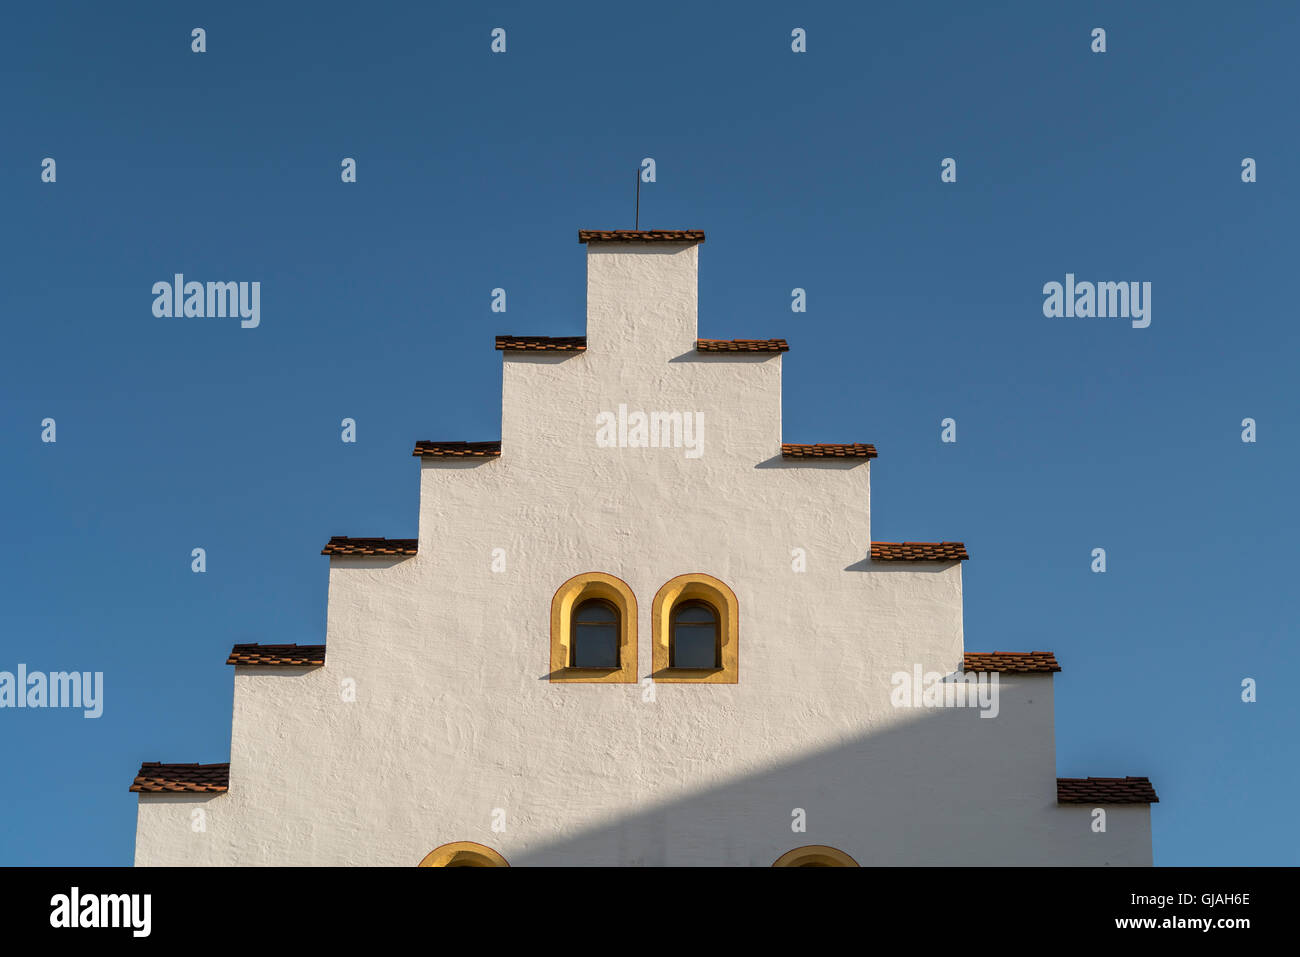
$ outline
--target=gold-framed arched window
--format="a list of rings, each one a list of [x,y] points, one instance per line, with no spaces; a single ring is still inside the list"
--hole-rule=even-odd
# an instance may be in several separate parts
[[[788,851],[773,863],[772,867],[859,867],[858,863],[847,853],[826,845],[808,845]]]
[[[631,588],[619,578],[602,572],[590,572],[577,575],[560,585],[552,599],[549,680],[555,682],[600,683],[635,683],[637,663],[637,603]]]
[[[509,867],[508,862],[500,853],[484,845],[473,842],[461,841],[442,845],[432,851],[423,858],[418,866],[423,867]]]
[[[673,578],[659,589],[652,606],[652,675],[655,682],[682,683],[738,683],[739,606],[734,592],[721,580],[703,573],[690,573]]]

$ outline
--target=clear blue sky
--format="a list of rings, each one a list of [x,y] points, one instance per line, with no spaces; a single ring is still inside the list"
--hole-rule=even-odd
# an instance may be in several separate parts
[[[635,165],[653,156],[658,180],[642,189],[642,226],[701,229],[700,334],[711,338],[786,336],[784,439],[873,443],[873,538],[966,541],[965,625],[968,650],[1055,650],[1058,774],[1150,776],[1163,800],[1151,813],[1157,864],[1300,864],[1296,618],[1296,241],[1300,16],[1294,3],[836,4],[545,4],[236,4],[7,4],[0,27],[0,317],[0,476],[6,545],[0,552],[0,670],[103,670],[105,713],[0,710],[0,864],[130,864],[137,802],[126,789],[141,760],[218,762],[229,758],[233,642],[323,642],[329,534],[415,536],[418,488],[413,439],[499,438],[500,361],[494,333],[583,334],[585,265],[576,229],[630,227]],[[153,318],[151,286],[178,271],[195,280],[260,280],[262,324]],[[1152,323],[1044,318],[1042,285],[1065,277],[1152,282]],[[490,312],[490,289],[508,289],[508,314]],[[358,183],[340,183],[341,158],[357,158]],[[359,443],[339,442],[343,417],[358,420]],[[489,53],[489,32],[507,29],[507,54]],[[207,548],[207,574],[190,572],[191,548]],[[940,183],[942,158],[958,160],[958,183]],[[1242,678],[1258,679],[1258,703],[1240,702]],[[790,52],[791,28],[807,29],[808,53]],[[1091,54],[1089,32],[1106,28],[1108,53]],[[957,419],[958,443],[940,443],[942,418]],[[808,313],[790,312],[794,286],[808,289]],[[1241,182],[1242,157],[1258,160],[1258,183]],[[1107,548],[1108,572],[1090,572],[1092,548]],[[1258,420],[1258,443],[1240,441],[1242,418]],[[207,53],[189,52],[194,26],[207,29]],[[43,418],[57,419],[57,444],[39,441]],[[57,160],[57,183],[39,180],[45,156]]]

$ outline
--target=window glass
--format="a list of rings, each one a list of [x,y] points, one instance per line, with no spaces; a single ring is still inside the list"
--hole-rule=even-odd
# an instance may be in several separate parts
[[[583,603],[575,610],[573,622],[573,668],[618,668],[619,619],[617,610],[609,603],[602,600],[590,600]]]
[[[715,610],[704,602],[688,602],[674,610],[672,621],[672,642],[670,667],[681,668],[716,668],[720,666],[718,659],[718,619]]]

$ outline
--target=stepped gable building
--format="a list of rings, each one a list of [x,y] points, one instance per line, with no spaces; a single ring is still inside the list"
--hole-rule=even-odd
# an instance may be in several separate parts
[[[1057,778],[1053,715],[1057,660],[1051,652],[968,651],[963,637],[962,564],[970,558],[963,542],[873,541],[870,478],[878,451],[860,435],[783,435],[781,410],[785,338],[701,339],[697,327],[697,272],[702,230],[580,231],[587,262],[586,336],[504,335],[501,435],[414,443],[421,478],[418,538],[330,537],[328,622],[323,644],[240,644],[233,647],[234,695],[229,764],[143,764],[130,789],[139,794],[135,859],[138,865],[1151,865],[1151,783],[1142,777]]]

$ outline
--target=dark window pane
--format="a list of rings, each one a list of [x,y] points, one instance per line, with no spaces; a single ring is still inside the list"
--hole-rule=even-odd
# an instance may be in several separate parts
[[[711,624],[716,622],[716,614],[712,608],[703,604],[688,604],[676,610],[675,615],[675,620],[680,623],[706,623]]]
[[[617,614],[613,607],[602,601],[588,601],[578,608],[574,617],[576,622],[609,623],[617,623]]]
[[[613,606],[604,601],[594,600],[583,603],[574,613],[574,642],[572,666],[582,668],[618,668],[619,638],[618,613]]]
[[[579,624],[576,630],[573,667],[605,668],[613,668],[618,666],[618,630],[616,625],[611,624],[605,625]]]
[[[669,666],[676,668],[694,668],[709,669],[719,667],[718,654],[718,618],[716,610],[708,604],[700,601],[690,601],[674,609],[672,616],[672,646]]]
[[[716,632],[712,625],[703,626],[679,623],[674,630],[673,668],[713,668],[717,666],[716,655]]]

